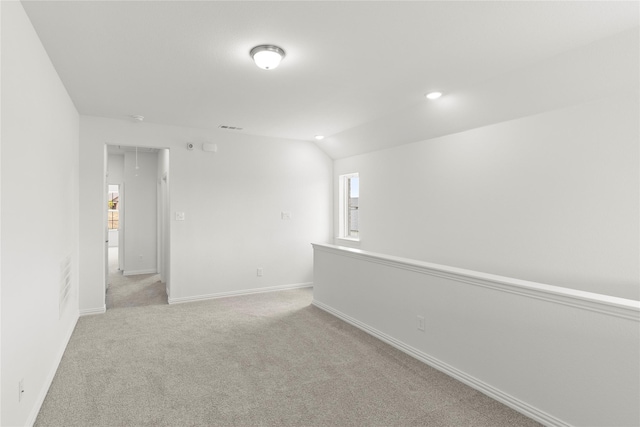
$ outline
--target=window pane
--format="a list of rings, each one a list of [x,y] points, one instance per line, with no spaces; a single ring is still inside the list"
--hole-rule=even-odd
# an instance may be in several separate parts
[[[359,176],[354,176],[348,179],[348,192],[349,196],[348,201],[348,237],[358,237],[359,233],[359,217],[358,213],[359,191]]]
[[[111,229],[118,229],[119,223],[119,212],[117,211],[109,211],[108,214],[108,228]]]
[[[350,198],[356,198],[356,200],[359,196],[359,178],[358,176],[354,176],[349,179],[349,192]]]
[[[338,236],[344,238],[349,238],[359,240],[359,177],[358,173],[339,175],[339,187],[338,185],[339,197],[338,211],[339,217],[339,231]]]
[[[108,194],[108,229],[118,229],[119,223],[119,192],[110,191]],[[118,187],[109,185],[111,191],[111,187]]]

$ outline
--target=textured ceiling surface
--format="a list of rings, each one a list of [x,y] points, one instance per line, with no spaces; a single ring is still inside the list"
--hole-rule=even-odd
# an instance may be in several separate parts
[[[637,90],[639,2],[465,2],[337,1],[333,2],[211,1],[23,1],[24,7],[80,114],[116,118],[144,115],[147,122],[204,128],[217,135],[219,125],[239,126],[245,134],[311,141],[316,134],[327,135],[318,145],[335,158],[447,134],[589,100],[609,92]],[[277,44],[288,53],[278,69],[267,71],[255,67],[249,55],[250,48],[260,44]],[[445,95],[437,101],[426,101],[423,95],[431,90],[441,90]]]

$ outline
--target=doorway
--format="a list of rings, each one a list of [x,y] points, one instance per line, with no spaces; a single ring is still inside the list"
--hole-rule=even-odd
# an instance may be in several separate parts
[[[105,265],[105,305],[107,309],[163,304],[168,304],[169,278],[168,269],[170,254],[167,242],[170,223],[166,217],[169,211],[169,172],[168,167],[169,149],[107,145],[105,152],[106,173],[105,185],[107,196],[106,226],[107,230]]]
[[[119,245],[120,239],[120,233],[122,229],[120,221],[120,210],[122,209],[121,198],[121,190],[122,184],[107,184],[107,260],[107,276],[116,273],[121,270],[121,265]]]

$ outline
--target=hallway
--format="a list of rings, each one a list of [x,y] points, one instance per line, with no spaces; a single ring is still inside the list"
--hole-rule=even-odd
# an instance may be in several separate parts
[[[106,294],[106,309],[133,307],[168,304],[168,300],[165,283],[161,282],[159,274],[146,274],[127,276],[123,276],[121,271],[118,268],[118,247],[111,247],[109,250],[109,269],[108,284]]]

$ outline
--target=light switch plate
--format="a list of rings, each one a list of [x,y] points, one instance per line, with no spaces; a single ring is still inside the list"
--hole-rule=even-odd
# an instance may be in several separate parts
[[[178,221],[184,221],[185,219],[185,212],[176,212],[175,215],[175,220]]]

